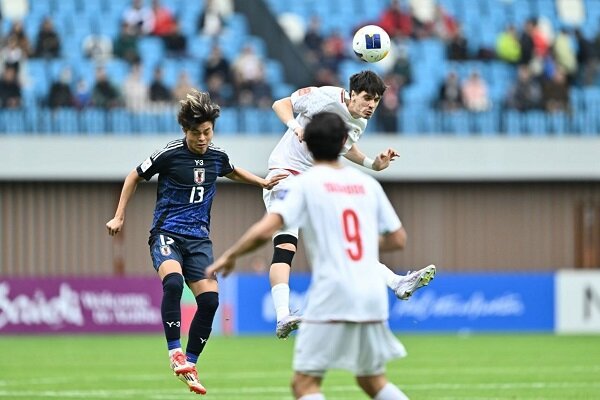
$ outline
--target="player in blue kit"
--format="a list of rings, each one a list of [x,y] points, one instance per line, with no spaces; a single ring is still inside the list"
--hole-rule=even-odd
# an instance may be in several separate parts
[[[212,145],[215,122],[220,113],[220,107],[212,102],[208,93],[193,90],[181,104],[177,119],[186,137],[169,142],[164,148],[155,152],[126,176],[114,218],[107,222],[106,226],[111,237],[118,234],[123,228],[126,207],[140,181],[148,180],[158,173],[157,198],[149,240],[150,252],[154,267],[162,281],[163,293],[161,312],[171,365],[174,373],[195,393],[205,394],[206,390],[199,381],[195,365],[211,333],[213,320],[219,303],[217,282],[213,277],[205,277],[205,268],[213,262],[212,244],[209,238],[211,205],[216,191],[216,179],[223,176],[235,181],[256,185],[264,189],[272,189],[286,174],[274,176],[267,180],[231,164],[228,155],[221,149]],[[197,310],[192,320],[185,355],[182,350],[180,339],[181,321],[181,299],[185,281],[196,299]]]

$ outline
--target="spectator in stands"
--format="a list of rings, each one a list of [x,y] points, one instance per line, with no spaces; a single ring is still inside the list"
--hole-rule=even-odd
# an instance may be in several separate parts
[[[216,44],[212,48],[210,54],[206,59],[204,65],[204,79],[208,81],[213,75],[219,75],[224,82],[231,83],[230,66],[229,62],[223,55],[221,48]],[[219,101],[217,104],[221,104]]]
[[[187,56],[187,40],[186,36],[182,34],[180,28],[179,23],[175,21],[173,25],[173,29],[170,33],[163,36],[163,40],[167,56],[171,57],[180,58]]]
[[[151,34],[154,28],[154,15],[151,9],[143,5],[143,0],[131,0],[131,6],[125,9],[123,13],[122,21],[132,27],[133,34],[137,36]]]
[[[548,112],[566,112],[570,110],[569,101],[569,90],[566,79],[566,75],[562,68],[558,67],[554,72],[554,76],[550,79],[546,79],[543,83],[543,91],[544,109]]]
[[[199,34],[213,37],[217,36],[221,33],[225,23],[225,15],[223,15],[221,10],[217,1],[213,0],[207,0],[203,12],[199,15],[197,23],[197,30]]]
[[[343,60],[339,55],[335,48],[333,43],[325,41],[322,46],[320,60],[319,58],[318,66],[321,68],[327,69],[331,71],[335,74],[338,74],[340,65]]]
[[[347,44],[340,31],[336,29],[329,36],[325,38],[323,46],[328,47],[339,60],[342,60],[346,58]]]
[[[47,104],[49,108],[73,107],[75,104],[73,93],[71,89],[72,79],[72,73],[70,68],[66,67],[61,72],[59,78],[53,82],[50,88],[47,100]]]
[[[21,87],[17,78],[17,72],[14,67],[5,67],[0,81],[0,108],[9,109],[21,107]]]
[[[214,102],[222,106],[228,106],[233,104],[232,93],[232,89],[230,85],[224,82],[222,75],[218,74],[212,74],[206,81],[206,86],[207,90],[211,95]]]
[[[319,16],[313,15],[310,20],[308,27],[303,40],[304,45],[306,49],[306,57],[308,61],[311,65],[316,65],[319,61],[321,54],[321,49],[324,39],[321,33],[321,22]]]
[[[60,38],[54,27],[53,20],[49,17],[44,17],[37,35],[36,46],[34,56],[40,58],[58,58],[60,54],[61,43]]]
[[[447,75],[445,80],[441,86],[439,91],[438,102],[438,107],[444,111],[453,111],[463,109],[463,104],[462,93],[460,84],[457,73],[451,70]]]
[[[397,114],[401,104],[400,90],[402,85],[397,75],[390,73],[383,77],[383,80],[387,87],[386,91],[384,92],[377,110],[376,116],[381,131],[388,133],[396,133],[398,130]]]
[[[486,84],[477,71],[473,71],[465,81],[462,86],[462,95],[463,103],[466,109],[473,112],[479,112],[486,111],[490,106],[490,101]]]
[[[150,86],[150,101],[154,103],[167,103],[172,101],[173,99],[171,91],[166,85],[163,80],[163,71],[161,67],[157,66],[154,70],[153,75],[153,79]]]
[[[402,9],[399,0],[392,0],[389,7],[382,12],[378,23],[392,38],[409,37],[413,35],[413,26],[412,17],[410,13]]]
[[[143,79],[141,63],[136,63],[131,65],[130,72],[125,78],[122,84],[122,89],[125,107],[130,111],[137,112],[141,112],[148,109],[149,95],[149,89]]]
[[[190,78],[186,70],[182,70],[179,74],[175,85],[173,89],[173,98],[177,101],[186,99],[187,94],[194,86],[190,79]]]
[[[511,24],[498,37],[496,43],[496,55],[498,59],[513,64],[518,63],[521,59],[521,46],[515,26]]]
[[[92,92],[91,104],[96,107],[107,109],[118,107],[121,105],[121,98],[118,90],[109,80],[103,67],[98,67],[96,70],[96,80]]]
[[[454,33],[449,36],[446,47],[447,56],[449,60],[462,61],[469,59],[468,53],[468,49],[467,40],[464,36],[461,27],[457,24],[457,28]]]
[[[518,66],[518,76],[517,80],[508,92],[507,101],[507,107],[513,109],[520,111],[526,111],[538,109],[542,108],[542,90],[541,86],[537,80],[533,79],[529,68],[525,65]]]
[[[394,53],[395,57],[394,63],[390,71],[393,75],[395,80],[401,88],[411,83],[413,79],[412,76],[412,68],[408,52],[408,47],[404,39],[400,41],[397,41]]]
[[[6,45],[0,49],[0,60],[2,68],[13,68],[18,75],[22,72],[21,65],[25,62],[27,57],[24,53],[21,47],[19,47],[17,39],[13,36],[9,36]]]
[[[163,37],[169,35],[173,32],[175,28],[176,20],[169,9],[165,7],[160,4],[160,0],[152,0],[152,5],[151,7],[153,15],[153,25],[152,34],[156,36]]]
[[[251,45],[246,45],[240,54],[234,62],[232,68],[235,88],[239,99],[239,94],[245,90],[252,90],[252,85],[262,77],[262,73],[264,69],[264,65],[262,60],[256,53]]]
[[[14,38],[16,41],[17,45],[21,50],[24,57],[25,58],[29,57],[32,53],[32,47],[26,34],[24,30],[23,25],[21,21],[14,21],[9,32],[7,36],[7,40]]]
[[[76,108],[80,110],[85,108],[91,105],[92,100],[92,96],[89,88],[87,82],[83,79],[79,79],[76,84],[75,88],[74,97],[74,104]]]
[[[575,34],[577,51],[576,56],[577,62],[579,66],[577,80],[578,84],[586,86],[593,84],[597,70],[597,61],[595,56],[592,42],[585,37],[580,29],[576,28],[574,32]]]
[[[85,57],[93,60],[97,62],[104,62],[112,58],[113,52],[113,46],[111,38],[105,35],[97,33],[92,33],[85,37],[82,44],[82,50]]]
[[[572,44],[572,40],[568,30],[566,28],[562,28],[556,37],[554,42],[553,49],[554,57],[558,66],[562,67],[567,76],[568,82],[574,82],[578,66],[575,51]]]
[[[456,21],[452,16],[448,14],[440,4],[436,4],[433,19],[430,24],[431,26],[430,30],[432,35],[446,42],[452,39],[457,33],[458,29],[458,25]],[[427,21],[422,21],[427,24]]]
[[[533,37],[537,22],[536,23],[536,19],[531,18],[526,21],[524,27],[523,31],[519,37],[519,41],[521,52],[519,64],[529,64],[533,60],[534,54],[534,44]]]
[[[124,60],[132,64],[137,62],[140,60],[140,56],[138,48],[138,38],[135,32],[135,28],[126,22],[122,22],[120,32],[115,40],[113,48],[115,56]]]
[[[245,105],[254,107],[255,106],[265,109],[270,109],[273,103],[273,98],[271,85],[267,82],[265,78],[264,69],[261,69],[258,76],[256,78],[251,84],[247,92],[250,102],[248,103],[242,100],[239,100],[239,104],[243,106]]]
[[[330,69],[325,67],[318,67],[315,73],[314,81],[312,86],[318,86],[316,87],[325,86],[340,86],[340,81],[339,83],[338,75]]]

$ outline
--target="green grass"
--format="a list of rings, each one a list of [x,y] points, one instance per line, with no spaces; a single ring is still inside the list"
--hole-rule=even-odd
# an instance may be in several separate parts
[[[408,358],[388,364],[388,377],[406,392],[411,399],[454,399],[458,400],[495,399],[600,399],[600,336],[506,335],[481,335],[465,336],[443,335],[402,335],[401,339],[409,353]],[[108,399],[112,400],[149,399],[162,400],[198,397],[189,393],[183,384],[170,374],[164,341],[161,336],[147,335],[126,336],[50,336],[0,337],[0,399]],[[291,399],[289,388],[293,340],[281,341],[271,337],[213,337],[209,343],[199,365],[200,378],[209,391],[204,399],[249,400]],[[332,371],[325,379],[324,392],[328,400],[366,399],[355,386],[353,376],[343,371]]]

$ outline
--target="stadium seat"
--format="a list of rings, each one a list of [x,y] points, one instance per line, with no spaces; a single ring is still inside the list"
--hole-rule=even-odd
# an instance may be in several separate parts
[[[88,134],[97,134],[106,132],[106,127],[107,113],[105,110],[94,108],[90,108],[80,111],[79,116],[80,120],[80,124],[82,132]]]

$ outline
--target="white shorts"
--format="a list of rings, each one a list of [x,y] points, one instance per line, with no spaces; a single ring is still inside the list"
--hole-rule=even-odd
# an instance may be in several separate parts
[[[289,174],[286,178],[282,179],[272,190],[263,189],[263,199],[267,212],[270,212],[272,202],[279,197],[278,196],[282,191],[286,191],[288,188],[292,179],[294,179],[294,175],[288,171],[284,169],[274,169],[269,171],[269,172],[265,179],[269,179],[273,176],[277,174]],[[278,231],[272,236],[274,237],[283,234],[288,234],[298,238],[298,228],[294,229],[290,229]]]
[[[294,371],[313,376],[322,377],[328,369],[342,369],[351,371],[356,376],[369,376],[380,375],[385,372],[385,365],[389,360],[406,356],[406,351],[404,347],[389,329],[387,322],[369,323],[351,323],[347,322],[325,323],[317,323],[305,321],[300,325],[296,339],[293,366]]]

